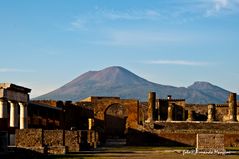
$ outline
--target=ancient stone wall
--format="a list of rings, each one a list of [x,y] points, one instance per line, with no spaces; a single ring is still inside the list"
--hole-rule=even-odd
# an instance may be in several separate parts
[[[231,133],[235,132],[239,133],[239,123],[231,123],[215,122],[211,123],[205,122],[155,122],[154,127],[155,130],[167,132],[200,132],[219,133]]]
[[[76,131],[76,130],[74,131],[65,131],[65,145],[68,145],[68,152],[76,152],[80,151],[81,136],[81,132],[80,131]]]
[[[48,105],[53,107],[57,107],[57,101],[53,100],[34,100],[30,101],[33,103],[40,104]]]
[[[44,130],[43,133],[44,138],[43,139],[44,145],[51,146],[63,146],[64,144],[64,131],[62,130]]]
[[[205,121],[207,120],[208,110],[208,105],[200,104],[187,104],[185,109],[189,111],[193,111],[194,113],[194,117],[195,121]],[[229,110],[228,104],[216,104],[215,107],[215,121],[227,121],[228,115],[228,108]],[[239,110],[237,108],[237,114],[239,114]]]
[[[128,116],[127,120],[129,127],[137,127],[138,121],[138,100],[134,100],[118,99],[101,99],[94,102],[95,106],[94,110],[95,118],[95,119],[99,120],[104,121],[105,117],[105,112],[107,109],[109,107],[114,104],[117,104],[125,107],[128,111]]]
[[[98,133],[92,130],[88,131],[83,131],[77,130],[79,131],[59,130],[52,130],[32,129],[25,129],[21,130],[17,130],[16,133],[16,146],[21,148],[25,148],[37,151],[42,153],[55,154],[64,154],[68,152],[79,152],[80,150],[97,148],[96,147],[99,141],[98,140]]]
[[[226,147],[239,147],[239,133],[230,133],[232,134],[227,133],[229,134],[224,134],[224,143]]]
[[[16,130],[16,146],[19,147],[43,147],[43,130],[41,129],[24,129],[22,130]]]
[[[148,145],[171,146],[196,146],[196,134],[224,134],[224,141],[225,147],[239,147],[239,123],[237,122],[232,123],[218,122],[200,122],[196,121],[192,122],[185,122],[187,121],[181,122],[176,121],[170,122],[161,121],[156,121],[153,126],[145,124],[144,126],[140,126],[136,129],[130,129],[127,138],[127,143],[131,145]]]
[[[219,152],[223,152],[225,151],[224,140],[224,134],[197,134],[196,139],[196,152],[201,152],[199,151],[206,152],[213,152],[217,151]]]
[[[168,147],[175,146],[187,146],[185,147],[195,146],[196,142],[196,133],[170,132],[151,132],[136,130],[130,129],[127,138],[127,145],[140,146],[170,146]]]

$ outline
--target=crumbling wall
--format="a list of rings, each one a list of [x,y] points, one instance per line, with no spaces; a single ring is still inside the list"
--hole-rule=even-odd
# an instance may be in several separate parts
[[[96,147],[99,141],[98,140],[98,133],[93,130],[88,130],[90,131],[84,130],[85,131],[77,130],[73,131],[65,130],[53,130],[31,129],[25,129],[19,130],[20,129],[16,130],[16,146],[18,147],[25,148],[38,151],[38,152],[52,154],[64,154],[70,152],[78,152],[82,150],[97,148]]]

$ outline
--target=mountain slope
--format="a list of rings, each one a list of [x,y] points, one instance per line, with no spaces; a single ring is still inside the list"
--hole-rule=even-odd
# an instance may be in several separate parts
[[[223,89],[206,82],[196,82],[192,85],[187,88],[183,87],[176,87],[157,84],[146,80],[129,71],[122,67],[117,66],[113,66],[99,71],[90,71],[78,77],[72,81],[61,87],[51,92],[36,98],[37,99],[67,100],[78,101],[87,97],[92,96],[119,96],[122,98],[133,98],[143,100],[147,100],[147,92],[152,91],[157,92],[157,97],[162,98],[166,98],[169,94],[173,96],[173,98],[181,98],[185,99],[190,103],[224,103],[226,100],[229,92]]]

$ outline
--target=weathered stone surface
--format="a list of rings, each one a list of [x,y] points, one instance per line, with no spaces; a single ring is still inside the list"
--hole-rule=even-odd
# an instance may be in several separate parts
[[[66,154],[66,147],[64,146],[48,146],[46,152],[47,150],[47,154]]]
[[[43,145],[43,134],[42,129],[28,129],[18,130],[17,128],[16,133],[16,146],[19,147],[42,147]]]
[[[44,145],[51,146],[63,146],[64,144],[64,131],[62,130],[44,130]]]
[[[86,131],[88,130],[83,131],[55,130],[30,129],[24,129],[22,130],[17,130],[16,135],[16,141],[17,147],[19,147],[33,150],[39,152],[43,152],[51,154],[64,154],[68,152],[78,152],[82,149],[88,150],[86,149],[96,148],[96,146],[98,142],[98,136],[95,135],[97,134],[94,130]]]
[[[228,132],[228,134],[224,134],[224,141],[225,147],[239,147],[239,133],[235,133],[231,134],[233,133],[229,134]]]
[[[156,120],[155,115],[155,111],[156,97],[156,92],[149,92],[148,95],[148,117],[147,122],[151,122],[155,120]]]
[[[224,134],[197,134],[197,138],[196,151],[213,151],[213,152],[217,151],[221,152],[225,151],[224,144]]]
[[[80,131],[65,131],[65,146],[67,146],[68,152],[79,152],[80,148],[80,135],[81,135]]]
[[[229,104],[228,115],[229,121],[233,121],[231,122],[237,121],[237,104],[236,95],[237,97],[236,93],[230,93],[228,99],[228,104],[229,102],[228,106]]]

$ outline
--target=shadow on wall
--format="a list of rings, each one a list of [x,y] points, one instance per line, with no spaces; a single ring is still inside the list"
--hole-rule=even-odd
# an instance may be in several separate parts
[[[127,145],[132,146],[164,146],[171,147],[175,146],[180,147],[191,147],[195,145],[196,139],[196,134],[183,134],[169,133],[155,134],[148,132],[142,132],[134,129],[130,129],[128,130],[127,139]],[[188,138],[188,141],[180,141],[180,138],[184,138],[184,140],[187,140]]]

